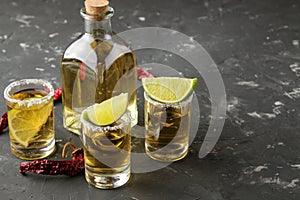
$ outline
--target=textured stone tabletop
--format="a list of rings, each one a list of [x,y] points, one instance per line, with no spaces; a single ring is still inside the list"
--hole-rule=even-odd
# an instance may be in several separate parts
[[[205,136],[211,117],[211,99],[203,77],[197,75],[199,82],[196,92],[201,113],[199,128],[190,148],[187,157],[162,169],[146,173],[134,173],[128,185],[114,190],[102,190],[93,188],[87,184],[82,174],[74,177],[33,175],[23,176],[17,171],[21,161],[13,156],[10,151],[8,129],[0,135],[0,200],[37,199],[41,200],[56,199],[80,200],[85,199],[117,200],[121,199],[136,200],[160,199],[209,200],[296,200],[300,199],[300,48],[300,0],[166,0],[111,0],[111,5],[116,10],[112,22],[113,29],[116,33],[143,27],[161,27],[179,31],[202,45],[214,60],[223,79],[227,97],[227,112],[224,126],[221,136],[214,149],[205,157],[200,160],[198,153]],[[0,94],[12,80],[35,77],[47,79],[56,87],[60,87],[60,58],[67,45],[83,31],[83,22],[79,12],[84,0],[1,0],[0,15]],[[184,61],[165,52],[145,50],[136,52],[139,66],[154,62],[173,67],[184,76],[192,77],[194,73],[190,70],[181,66]],[[62,128],[61,102],[55,104],[55,126],[57,145],[57,153],[48,159],[59,159],[62,146],[67,140],[81,146],[79,138]],[[0,114],[6,111],[4,99],[0,97]],[[139,108],[142,107],[141,91],[139,91]],[[151,65],[147,69],[156,75],[162,75],[152,70]],[[140,112],[139,124],[142,124],[142,112]],[[136,149],[142,144],[135,142]]]

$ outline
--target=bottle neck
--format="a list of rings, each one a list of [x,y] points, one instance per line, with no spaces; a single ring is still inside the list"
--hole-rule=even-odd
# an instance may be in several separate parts
[[[99,21],[94,21],[86,20],[85,18],[84,26],[85,32],[91,34],[95,35],[96,34],[111,34],[111,23],[110,19],[107,19]]]
[[[113,10],[110,6],[109,9],[107,13],[100,15],[90,15],[86,13],[85,9],[81,9],[80,14],[81,12],[81,15],[84,19],[84,25],[85,33],[91,34],[96,37],[105,37],[105,35],[111,35],[112,31],[111,26],[111,20],[110,20],[113,15]]]

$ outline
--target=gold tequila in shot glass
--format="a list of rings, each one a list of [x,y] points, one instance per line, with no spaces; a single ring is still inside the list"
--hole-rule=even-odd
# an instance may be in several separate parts
[[[152,158],[156,160],[170,162],[182,159],[184,157],[185,157],[188,151],[188,147],[190,128],[190,118],[191,108],[192,94],[189,98],[182,102],[178,103],[169,104],[158,102],[152,99],[144,92],[145,104],[145,126],[146,130],[145,139],[145,145],[146,153]]]
[[[104,125],[98,125],[103,123],[99,122],[104,118],[109,117],[112,113],[110,108],[100,108],[97,112],[96,104],[83,111],[81,116],[82,130],[82,138],[84,149],[85,173],[85,177],[88,183],[98,188],[105,189],[110,189],[119,187],[127,183],[130,177],[130,162],[131,140],[130,132],[131,130],[131,119],[129,111],[121,112],[111,118],[112,120]],[[109,100],[103,102],[105,105],[108,101],[108,107],[113,106],[116,108],[119,105],[115,105]],[[122,109],[127,109],[127,103],[126,103]],[[99,120],[95,119],[98,117],[100,118]],[[127,101],[127,95],[125,100]],[[103,105],[102,103],[97,105]],[[102,117],[101,114],[105,114]],[[97,115],[92,116],[93,114]]]
[[[11,151],[16,157],[27,160],[32,160],[44,158],[53,153],[55,149],[54,128],[53,101],[54,90],[52,86],[48,81],[39,79],[25,79],[13,82],[6,87],[4,91],[4,97],[6,101],[8,117],[8,121],[10,140]]]
[[[174,77],[161,77],[157,78],[146,78],[142,80],[144,91],[144,109],[145,131],[145,150],[148,156],[156,160],[166,162],[171,162],[179,160],[185,157],[188,152],[190,129],[190,122],[193,93],[193,89],[196,85],[198,79],[189,79]]]

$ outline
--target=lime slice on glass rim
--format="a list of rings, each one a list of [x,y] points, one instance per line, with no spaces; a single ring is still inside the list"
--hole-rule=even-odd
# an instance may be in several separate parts
[[[86,112],[88,120],[97,125],[103,126],[111,124],[118,120],[122,115],[126,112],[128,104],[128,93],[123,93],[121,94],[113,97],[102,102],[98,104],[95,104],[87,108]]]
[[[198,79],[196,78],[191,79],[187,78],[171,77],[159,77],[155,78],[143,78],[142,81],[142,85],[145,91],[149,97],[157,101],[164,103],[175,103],[183,101],[186,98],[192,93],[197,84]]]

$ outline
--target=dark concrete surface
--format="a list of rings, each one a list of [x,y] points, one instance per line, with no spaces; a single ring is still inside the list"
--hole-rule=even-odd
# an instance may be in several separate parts
[[[18,171],[20,161],[10,153],[8,131],[0,135],[0,199],[37,199],[41,200],[52,199],[106,199],[115,200],[119,199],[144,200],[152,199],[221,200],[300,200],[300,102],[300,50],[299,46],[300,36],[300,2],[296,0],[167,0],[111,0],[111,4],[115,9],[115,15],[112,20],[113,30],[118,33],[125,30],[148,26],[168,28],[182,32],[201,44],[213,58],[223,78],[227,96],[227,115],[221,138],[211,153],[203,159],[198,159],[198,152],[208,127],[210,116],[210,98],[206,86],[201,77],[196,91],[200,105],[201,119],[198,133],[191,146],[187,157],[158,171],[134,174],[129,184],[116,190],[99,190],[87,185],[83,175],[72,177],[58,176],[20,175]],[[13,1],[1,0],[0,15],[0,94],[11,81],[23,78],[36,77],[50,80],[55,87],[59,87],[59,61],[64,49],[83,29],[83,23],[78,10],[84,5],[82,0],[17,0]],[[59,159],[61,148],[66,141],[71,141],[80,146],[80,139],[62,128],[61,103],[55,105],[55,126],[58,151],[50,159]],[[178,70],[182,61],[178,58],[168,58],[160,52],[151,51],[137,52],[139,64],[154,62],[172,66]],[[0,97],[0,113],[6,112],[4,99]],[[194,76],[193,71],[181,69],[184,76]],[[140,97],[139,108],[143,105]]]

